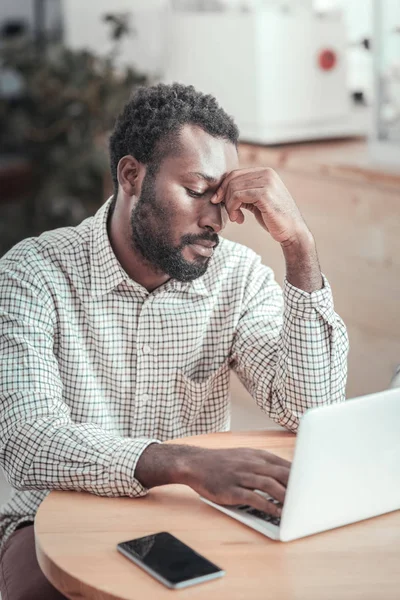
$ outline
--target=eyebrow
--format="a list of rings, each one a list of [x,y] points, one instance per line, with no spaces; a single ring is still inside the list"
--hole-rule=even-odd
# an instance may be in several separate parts
[[[220,180],[219,179],[207,174],[199,172],[190,172],[187,174],[192,175],[205,180],[210,183],[216,183]],[[225,174],[224,174],[222,178],[226,177],[225,176]]]

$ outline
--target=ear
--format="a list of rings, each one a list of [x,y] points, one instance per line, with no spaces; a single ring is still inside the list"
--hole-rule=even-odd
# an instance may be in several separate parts
[[[117,175],[119,184],[126,195],[131,197],[139,194],[139,182],[142,165],[132,155],[127,155],[120,159],[117,168]]]

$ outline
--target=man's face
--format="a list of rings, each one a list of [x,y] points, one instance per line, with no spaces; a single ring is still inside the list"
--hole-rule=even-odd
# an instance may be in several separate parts
[[[227,215],[223,205],[210,203],[210,199],[228,173],[238,167],[238,159],[235,146],[226,140],[215,138],[196,126],[187,125],[182,128],[180,139],[180,150],[178,155],[172,154],[163,159],[156,175],[147,170],[137,202],[131,213],[131,235],[134,249],[139,251],[145,260],[158,271],[180,281],[190,281],[204,274],[213,254],[213,250],[219,242],[218,234],[226,224]]]

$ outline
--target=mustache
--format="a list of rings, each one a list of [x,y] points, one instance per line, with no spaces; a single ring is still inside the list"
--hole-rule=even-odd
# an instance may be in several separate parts
[[[188,234],[184,235],[181,239],[181,244],[179,245],[179,249],[183,249],[187,245],[195,244],[200,241],[204,240],[209,241],[215,244],[215,247],[217,247],[220,241],[218,235],[216,234],[205,233],[200,235]]]

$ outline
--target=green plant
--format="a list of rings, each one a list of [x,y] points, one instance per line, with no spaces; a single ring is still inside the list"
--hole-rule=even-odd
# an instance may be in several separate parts
[[[33,166],[34,180],[33,188],[28,193],[33,195],[32,203],[35,208],[31,231],[24,233],[30,235],[49,228],[77,223],[96,210],[104,199],[104,184],[108,169],[107,138],[117,115],[136,87],[147,82],[146,76],[131,68],[118,68],[116,64],[121,40],[124,36],[135,34],[129,23],[129,15],[106,15],[103,19],[111,29],[110,34],[113,44],[111,52],[105,56],[98,56],[88,51],[70,50],[62,44],[51,41],[44,45],[20,36],[7,40],[0,49],[1,69],[11,71],[20,81],[20,92],[13,97],[0,98],[0,144],[4,152],[22,154],[27,157]]]

